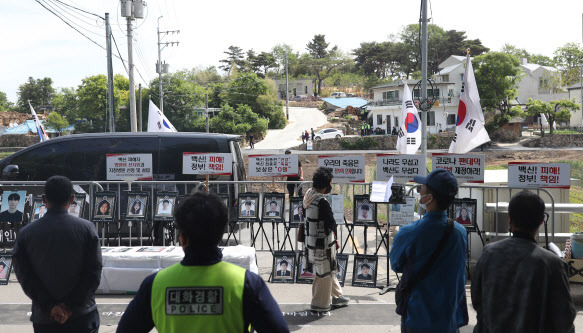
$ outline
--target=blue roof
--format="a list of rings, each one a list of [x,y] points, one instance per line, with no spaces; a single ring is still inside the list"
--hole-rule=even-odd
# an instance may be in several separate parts
[[[26,120],[25,123],[21,124],[17,126],[6,129],[3,134],[26,134],[30,132],[37,133],[37,130],[33,120]],[[59,132],[52,129],[48,129],[46,125],[44,120],[40,120],[41,124],[45,127],[45,131],[48,133],[57,133]],[[70,126],[64,129],[64,131],[71,131],[75,129],[74,125],[70,125]]]
[[[369,103],[367,100],[361,98],[355,97],[348,97],[344,98],[322,98],[322,100],[326,102],[339,108],[345,108],[349,106],[351,106],[357,108],[363,107]]]

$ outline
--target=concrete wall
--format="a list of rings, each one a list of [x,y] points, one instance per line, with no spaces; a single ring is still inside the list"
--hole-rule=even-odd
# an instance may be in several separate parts
[[[570,121],[571,126],[583,126],[583,114],[581,109],[572,113],[572,115]],[[579,89],[570,89],[568,93],[568,97],[566,98],[572,99],[574,98],[577,103],[581,106],[581,90]]]

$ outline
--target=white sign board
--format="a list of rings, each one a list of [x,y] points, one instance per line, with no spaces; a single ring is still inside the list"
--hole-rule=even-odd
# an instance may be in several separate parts
[[[391,209],[390,214],[390,226],[399,225],[406,225],[411,223],[414,221],[414,217],[415,197],[405,197],[407,203],[403,204],[390,204]]]
[[[232,163],[233,161],[231,153],[207,153],[183,152],[183,174],[219,175],[232,175]]]
[[[344,224],[344,195],[342,194],[336,194],[332,195],[327,195],[326,197],[330,203],[333,212],[334,218],[337,224]]]
[[[106,157],[107,180],[152,180],[152,154],[107,154]]]
[[[298,164],[298,155],[293,155],[249,155],[249,176],[254,177],[274,177],[297,176],[299,171]]]
[[[449,170],[457,179],[461,183],[467,182],[468,183],[484,183],[485,155],[481,154],[460,154],[434,153],[432,156],[432,170],[441,169]]]
[[[307,144],[307,149],[308,151],[312,151],[313,149],[313,145],[312,141],[308,141]]]
[[[511,162],[508,166],[508,187],[535,188],[570,188],[570,177],[571,175],[570,164],[566,163],[539,163],[517,162]]]
[[[414,176],[426,176],[426,160],[425,156],[421,155],[393,154],[377,154],[377,167],[376,180],[383,181],[388,181],[392,176],[400,180],[412,181]]]
[[[365,159],[364,155],[336,156],[328,156],[324,155],[322,156],[318,156],[318,166],[331,168],[334,176],[333,183],[365,183]]]

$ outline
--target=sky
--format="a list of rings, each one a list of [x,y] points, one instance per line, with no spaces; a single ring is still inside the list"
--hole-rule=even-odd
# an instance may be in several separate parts
[[[268,51],[277,44],[289,44],[297,51],[305,52],[305,45],[317,34],[325,34],[328,42],[346,52],[356,49],[361,42],[386,41],[389,35],[399,33],[404,25],[419,22],[420,1],[370,0],[365,2],[338,0],[296,0],[284,6],[279,2],[264,0],[226,0],[214,1],[150,0],[146,5],[146,18],[134,22],[134,42],[135,82],[146,86],[156,76],[155,65],[158,57],[157,46],[157,26],[159,17],[161,31],[180,30],[180,34],[165,35],[164,41],[179,41],[179,45],[162,49],[162,60],[170,64],[170,71],[218,65],[225,56],[223,52],[231,45],[240,46],[243,50]],[[51,77],[55,88],[77,87],[85,77],[107,73],[105,50],[88,40],[42,6],[41,3],[73,22],[76,28],[105,48],[105,27],[102,20],[90,15],[82,16],[62,3],[68,4],[101,16],[109,11],[112,29],[122,57],[128,59],[126,27],[126,19],[121,17],[119,1],[109,0],[0,0],[3,6],[0,12],[0,26],[2,45],[0,49],[0,63],[4,64],[0,74],[0,91],[5,92],[10,101],[16,102],[18,86],[26,82],[29,77],[37,78]],[[560,0],[553,3],[539,0],[525,1],[492,0],[488,1],[432,0],[429,15],[432,23],[444,28],[466,31],[468,39],[481,39],[483,44],[493,50],[499,50],[506,42],[529,52],[552,56],[555,49],[569,42],[581,43],[583,4],[580,0]],[[127,74],[120,60],[114,57],[114,74]]]

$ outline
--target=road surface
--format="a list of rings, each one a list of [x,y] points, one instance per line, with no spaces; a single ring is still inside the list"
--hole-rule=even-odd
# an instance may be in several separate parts
[[[260,149],[284,149],[296,146],[302,143],[301,138],[301,133],[306,130],[310,131],[311,127],[315,129],[327,123],[328,123],[327,118],[322,112],[315,108],[289,107],[289,120],[288,124],[284,129],[276,130],[269,130],[264,140],[255,144],[255,150]]]

